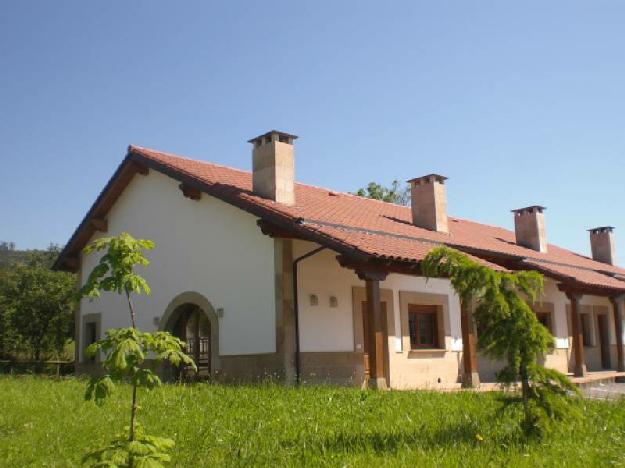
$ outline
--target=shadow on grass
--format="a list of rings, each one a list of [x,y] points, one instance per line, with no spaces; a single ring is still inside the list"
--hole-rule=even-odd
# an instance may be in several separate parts
[[[293,440],[283,441],[283,447],[292,448],[299,446],[315,447],[320,450],[341,453],[354,453],[366,451],[373,451],[378,454],[394,453],[404,448],[419,448],[427,450],[442,448],[452,449],[462,445],[474,447],[486,443],[493,444],[493,440],[485,441],[476,427],[470,424],[460,424],[442,429],[433,430],[424,425],[419,428],[409,429],[402,431],[381,431],[358,433],[339,433],[329,438],[306,440]],[[511,445],[523,443],[523,436],[518,432],[498,434],[496,443],[500,444]]]

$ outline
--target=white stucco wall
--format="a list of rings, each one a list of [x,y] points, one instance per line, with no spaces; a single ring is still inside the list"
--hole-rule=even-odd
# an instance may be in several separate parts
[[[553,324],[553,328],[552,332],[555,338],[554,345],[556,349],[566,349],[570,346],[568,324],[566,313],[566,307],[569,301],[565,294],[557,288],[557,283],[551,279],[545,278],[544,285],[544,294],[539,300],[545,302],[550,302],[554,304]]]
[[[300,263],[298,297],[300,313],[300,335],[302,352],[359,351],[354,349],[354,333],[352,295],[352,287],[357,286],[364,287],[365,283],[351,270],[341,267],[336,260],[336,252],[325,250],[314,256],[307,259]],[[389,312],[395,322],[396,333],[389,350],[401,353],[402,349],[399,320],[399,291],[430,293],[450,296],[448,317],[445,317],[445,327],[452,338],[449,348],[454,351],[462,351],[460,321],[460,308],[458,298],[447,280],[431,279],[395,274],[391,274],[379,285],[383,289],[392,289],[394,297],[393,304],[395,310]],[[294,257],[299,256],[319,246],[310,242],[296,241],[294,245]],[[319,302],[317,306],[311,306],[310,301],[310,294],[317,295]],[[330,307],[329,301],[332,295],[338,299],[338,307]]]
[[[125,230],[134,236],[153,240],[157,247],[147,255],[152,264],[141,272],[152,288],[152,296],[134,297],[140,328],[147,331],[156,329],[155,319],[160,318],[173,298],[186,291],[194,291],[203,295],[215,309],[224,308],[224,315],[219,320],[219,345],[221,355],[249,354],[275,352],[274,244],[272,239],[262,234],[256,224],[256,217],[204,193],[198,202],[183,197],[176,181],[151,169],[148,176],[136,175],[108,214],[108,231],[105,235],[116,235]],[[121,297],[105,292],[102,297],[92,302],[84,299],[81,304],[81,315],[102,312],[102,329],[129,326],[127,306]],[[83,256],[81,268],[83,281],[98,261],[94,255]]]
[[[325,250],[299,263],[298,299],[300,326],[300,347],[303,352],[353,351],[354,345],[352,310],[352,285],[364,285],[352,271],[340,267],[336,260],[336,252]],[[294,241],[293,256],[297,257],[319,246],[310,242]],[[310,294],[317,295],[319,302],[317,306],[310,306]],[[330,296],[335,296],[338,301],[337,307],[333,308],[329,305]]]

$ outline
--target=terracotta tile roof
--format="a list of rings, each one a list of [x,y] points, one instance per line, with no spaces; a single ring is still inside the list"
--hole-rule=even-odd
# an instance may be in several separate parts
[[[573,266],[551,263],[542,262],[534,260],[526,260],[522,263],[527,265],[528,269],[536,269],[548,275],[564,280],[568,279],[577,281],[587,286],[603,288],[614,288],[618,289],[623,288],[624,281],[593,270],[573,267]]]
[[[364,230],[320,224],[313,222],[305,222],[305,225],[357,247],[361,251],[385,260],[407,262],[417,262],[424,259],[433,248],[443,245],[441,243],[411,239],[409,238],[376,233]],[[471,258],[479,263],[499,271],[507,271],[506,268],[473,255],[466,254]]]
[[[252,176],[249,172],[131,145],[128,157],[187,182],[199,184],[204,190],[260,217],[273,216],[288,223],[300,233],[314,234],[316,240],[329,242],[331,248],[350,249],[361,254],[395,261],[416,262],[424,258],[434,246],[443,244],[463,250],[493,268],[505,269],[492,262],[502,256],[502,264],[507,266],[506,260],[526,261],[529,267],[541,267],[557,276],[572,278],[586,285],[625,289],[625,282],[607,275],[625,275],[624,269],[598,262],[552,244],[548,244],[548,252],[542,253],[517,245],[514,232],[502,228],[453,217],[449,218],[449,235],[432,231],[412,225],[410,208],[308,185],[296,183],[296,205],[290,207],[252,194]]]

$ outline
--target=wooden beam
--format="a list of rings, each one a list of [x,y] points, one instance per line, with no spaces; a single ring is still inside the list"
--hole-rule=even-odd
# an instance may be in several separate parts
[[[79,259],[75,257],[67,257],[63,260],[68,269],[73,272],[77,271],[77,270],[79,266]]]
[[[149,173],[149,168],[145,165],[135,160],[134,159],[131,163],[134,171],[135,172],[144,176],[147,176]]]
[[[183,183],[179,184],[179,188],[182,192],[185,197],[194,200],[200,200],[202,193],[200,190],[187,184]]]
[[[104,219],[110,209],[133,178],[136,173],[146,176],[149,172],[147,165],[127,158],[118,168],[79,226],[76,230],[55,264],[60,268],[64,265],[68,265],[66,261],[66,257],[71,257],[78,256],[83,247],[86,245],[96,230],[94,226],[91,222],[92,219]]]
[[[621,291],[610,288],[603,288],[588,286],[583,285],[572,280],[568,281],[561,281],[558,285],[558,289],[566,294],[589,295],[593,295],[603,297],[609,297],[623,293]]]
[[[572,345],[575,362],[575,376],[580,377],[586,376],[587,370],[584,355],[583,332],[582,334],[581,316],[579,311],[580,307],[580,302],[582,295],[575,293],[570,292],[565,293],[571,302],[571,315],[572,333],[573,341]]]
[[[477,360],[476,343],[475,328],[472,315],[472,308],[465,300],[461,300],[461,328],[463,347],[463,362],[464,372],[462,380],[462,387],[468,388],[477,387],[480,383]]]
[[[296,239],[303,239],[302,237],[295,233],[285,228],[283,228],[263,219],[258,219],[257,223],[262,233],[273,238]]]
[[[613,314],[614,318],[617,352],[617,372],[625,372],[625,360],[623,346],[623,312],[625,295],[618,295],[610,298],[613,308]]]
[[[358,276],[365,281],[366,285],[367,305],[367,318],[373,326],[369,327],[368,346],[368,366],[371,377],[370,383],[377,389],[388,389],[388,383],[386,380],[384,345],[386,338],[382,321],[382,312],[379,282],[385,278],[386,274],[376,271],[359,271]],[[367,362],[364,367],[367,368]]]
[[[106,219],[96,218],[91,218],[90,223],[94,230],[101,232],[107,232],[108,230],[108,223]]]
[[[337,260],[342,267],[353,270],[360,276],[360,272],[366,271],[369,274],[376,272],[385,277],[389,274],[392,273],[402,274],[416,276],[421,276],[418,264],[414,262],[410,263],[379,259],[380,258],[371,257],[365,260],[357,260],[345,255],[337,255]]]

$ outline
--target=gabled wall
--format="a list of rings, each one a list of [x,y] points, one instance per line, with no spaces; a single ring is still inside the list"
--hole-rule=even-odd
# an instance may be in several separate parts
[[[155,330],[163,314],[172,300],[182,292],[193,291],[205,297],[215,310],[223,307],[224,313],[219,320],[219,346],[221,355],[271,353],[276,352],[274,272],[274,241],[260,232],[254,216],[205,194],[197,201],[185,198],[178,187],[179,182],[151,169],[148,176],[136,175],[108,214],[108,233],[98,235],[116,235],[125,230],[137,237],[155,240],[156,248],[146,254],[151,262],[147,269],[139,271],[152,287],[152,296],[133,297],[137,310],[138,326],[145,331]],[[83,299],[80,308],[81,315],[101,313],[101,329],[129,326],[127,306],[123,299],[113,294],[105,293],[93,303]],[[94,255],[81,255],[81,278],[83,282],[98,261]]]

